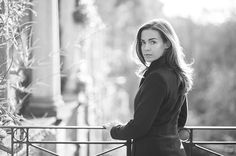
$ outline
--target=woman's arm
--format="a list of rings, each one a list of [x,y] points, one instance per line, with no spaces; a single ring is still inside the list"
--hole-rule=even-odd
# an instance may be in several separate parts
[[[181,111],[179,115],[178,122],[178,128],[183,128],[185,126],[187,119],[188,104],[187,98],[185,95],[184,99],[185,97],[183,104],[181,108]]]
[[[150,129],[155,119],[161,105],[167,93],[167,86],[164,80],[160,74],[158,73],[153,73],[149,75],[148,75],[143,83],[140,94],[138,95],[140,99],[137,104],[138,106],[135,111],[133,120],[131,120],[125,125],[118,125],[112,128],[110,132],[112,137],[112,138],[117,139],[125,140],[137,138],[144,136]]]

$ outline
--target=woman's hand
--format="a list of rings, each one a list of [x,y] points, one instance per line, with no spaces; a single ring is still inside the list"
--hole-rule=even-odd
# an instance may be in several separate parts
[[[180,139],[184,142],[186,142],[190,137],[190,130],[185,128],[179,128],[178,132],[179,134]]]
[[[110,122],[106,124],[103,125],[104,129],[105,128],[109,133],[112,128],[113,127],[119,125],[123,124],[122,123],[118,121],[114,121]]]

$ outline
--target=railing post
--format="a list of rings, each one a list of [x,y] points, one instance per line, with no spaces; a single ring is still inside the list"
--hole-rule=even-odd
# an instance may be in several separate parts
[[[193,129],[190,129],[190,156],[192,156],[193,146]]]
[[[12,126],[11,131],[11,155],[14,156],[14,128]]]
[[[127,148],[127,156],[131,156],[131,140],[127,140],[126,146]]]
[[[29,128],[26,128],[26,155],[29,156]]]

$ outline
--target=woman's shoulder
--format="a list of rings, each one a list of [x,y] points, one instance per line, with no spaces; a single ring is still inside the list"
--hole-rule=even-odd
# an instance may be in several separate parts
[[[166,79],[166,78],[174,76],[174,72],[171,68],[167,67],[161,67],[163,68],[159,68],[155,70],[154,70],[149,74],[151,75],[155,76],[153,75],[158,75],[163,78]]]
[[[168,72],[162,69],[157,69],[159,70],[154,70],[149,73],[145,79],[147,79],[145,80],[151,82],[156,83],[167,83],[167,78],[169,74],[168,73]]]
[[[176,78],[177,78],[175,73],[174,70],[171,69],[167,67],[163,68],[159,68],[150,72],[149,76],[151,79],[155,79],[155,81],[164,82],[166,84],[168,84],[172,82],[176,82]]]

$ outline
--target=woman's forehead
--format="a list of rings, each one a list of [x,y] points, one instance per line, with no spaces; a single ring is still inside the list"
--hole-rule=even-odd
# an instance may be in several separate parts
[[[156,30],[148,29],[146,29],[142,31],[141,34],[141,39],[144,40],[156,39],[160,39],[161,37],[160,33]]]

